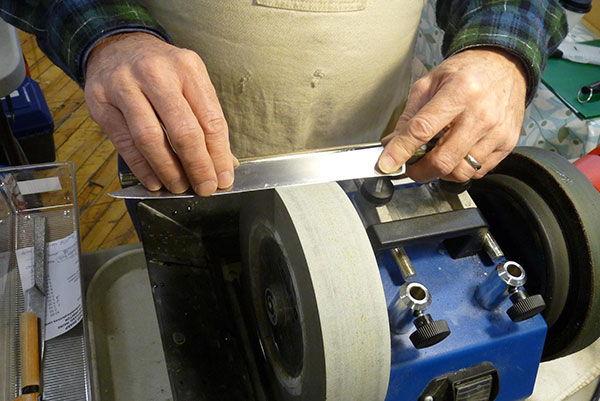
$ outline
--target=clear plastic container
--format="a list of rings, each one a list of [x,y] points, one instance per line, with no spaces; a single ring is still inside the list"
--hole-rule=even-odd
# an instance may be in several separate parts
[[[18,250],[33,246],[32,216],[44,216],[46,220],[46,239],[47,243],[68,238],[72,238],[71,256],[79,267],[80,253],[78,223],[78,211],[76,195],[75,172],[73,164],[68,162],[59,162],[46,164],[4,168],[0,168],[0,400],[11,400],[20,394],[20,365],[18,316],[24,309],[23,294],[16,256]],[[69,332],[46,342],[42,376],[44,396],[44,400],[49,401],[53,400],[90,399],[87,353],[83,332],[83,322],[79,322]]]

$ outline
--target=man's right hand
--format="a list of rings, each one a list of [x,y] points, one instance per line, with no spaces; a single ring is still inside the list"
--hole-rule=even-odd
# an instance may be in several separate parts
[[[135,32],[109,36],[94,47],[87,61],[85,95],[90,115],[102,128],[137,178],[150,190],[158,190],[164,185],[170,192],[181,193],[191,186],[200,196],[208,196],[218,189],[232,186],[234,165],[238,163],[230,149],[227,124],[205,65],[196,53],[173,46],[150,34]],[[173,149],[161,128],[159,118],[166,127]]]

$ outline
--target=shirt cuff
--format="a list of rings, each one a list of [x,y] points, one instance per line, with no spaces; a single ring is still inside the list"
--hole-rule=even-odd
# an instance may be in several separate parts
[[[472,18],[453,36],[451,41],[444,44],[442,51],[445,57],[449,57],[461,51],[483,46],[489,46],[501,48],[519,58],[522,62],[527,74],[527,86],[526,105],[530,103],[534,96],[549,53],[554,50],[549,48],[543,27],[536,16],[532,15],[503,12],[491,9]]]
[[[104,32],[104,34],[96,39],[91,43],[87,47],[83,52],[81,56],[81,63],[80,61],[82,79],[81,86],[85,82],[87,65],[87,61],[89,56],[91,52],[98,43],[102,40],[110,36],[123,33],[140,32],[151,34],[169,43],[172,43],[168,36],[163,36],[154,31],[146,29],[140,28],[118,28],[108,32]]]
[[[82,86],[84,85],[86,60],[95,44],[106,37],[118,33],[140,31],[150,33],[170,43],[170,37],[145,8],[133,2],[121,2],[117,0],[103,1],[100,6],[98,1],[90,0],[82,1],[72,2],[65,1],[57,2],[47,11],[47,26],[51,27],[43,40],[39,43],[42,50],[49,54],[55,63]]]

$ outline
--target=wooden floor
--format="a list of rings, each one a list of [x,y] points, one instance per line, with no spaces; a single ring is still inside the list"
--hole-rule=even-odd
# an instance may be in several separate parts
[[[137,242],[138,239],[126,210],[124,202],[109,197],[108,193],[120,187],[117,176],[117,152],[107,138],[89,116],[85,102],[83,91],[42,53],[32,35],[20,32],[22,46],[32,77],[40,84],[53,117],[55,125],[54,137],[57,161],[72,161],[76,167],[77,192],[80,216],[80,234],[82,242],[82,251],[85,252]]]

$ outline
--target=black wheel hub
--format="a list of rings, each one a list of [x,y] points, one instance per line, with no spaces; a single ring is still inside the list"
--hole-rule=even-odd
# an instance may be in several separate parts
[[[258,279],[259,287],[256,294],[258,327],[260,332],[262,345],[274,359],[274,363],[282,368],[289,377],[296,377],[301,373],[303,364],[303,338],[294,286],[293,281],[287,261],[280,247],[272,237],[266,236],[260,241]],[[259,293],[264,295],[259,298]]]

